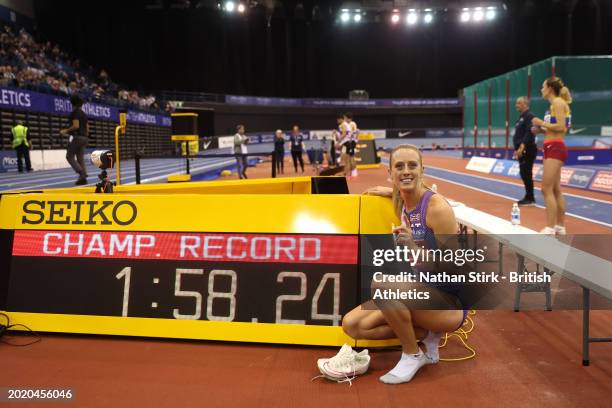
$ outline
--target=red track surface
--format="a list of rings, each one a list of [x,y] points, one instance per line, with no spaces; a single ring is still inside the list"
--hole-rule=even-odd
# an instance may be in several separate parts
[[[399,357],[399,351],[373,351],[370,372],[355,381],[352,387],[320,379],[309,381],[318,374],[315,358],[334,355],[336,350],[321,348],[79,336],[44,335],[42,343],[23,348],[0,345],[4,368],[0,373],[0,385],[26,387],[73,387],[76,391],[75,407],[138,407],[142,406],[177,407],[328,407],[332,406],[397,407],[575,407],[610,407],[612,395],[612,344],[591,344],[591,367],[581,367],[581,313],[577,311],[532,312],[478,311],[475,317],[476,326],[469,341],[478,353],[476,359],[460,362],[445,362],[423,368],[411,383],[397,386],[384,385],[377,379],[394,365]],[[507,219],[511,203],[505,199],[435,180],[440,192],[470,206]],[[352,193],[360,193],[369,186],[386,184],[386,170],[361,170],[358,180],[348,182]],[[612,311],[592,312],[591,335],[595,337],[612,337]],[[568,217],[568,229],[583,233],[610,233],[610,228]],[[522,222],[529,227],[537,230],[542,227],[543,209],[527,208],[522,211]],[[426,164],[462,171],[463,161],[444,158],[426,157]],[[448,348],[442,350],[442,356],[462,355],[465,351],[453,341]],[[269,164],[249,171],[251,177],[269,175]],[[573,193],[598,197],[602,195],[571,189]],[[15,341],[27,340],[20,335]]]

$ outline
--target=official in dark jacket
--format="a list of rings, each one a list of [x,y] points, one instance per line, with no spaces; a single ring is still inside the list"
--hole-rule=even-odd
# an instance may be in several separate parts
[[[535,141],[535,136],[531,131],[533,115],[529,109],[529,101],[527,97],[522,96],[517,98],[515,106],[520,115],[515,125],[515,130],[513,138],[513,143],[515,151],[514,157],[518,159],[519,163],[521,177],[525,186],[526,193],[524,198],[518,201],[518,206],[531,206],[535,205],[534,189],[533,184],[533,166],[537,153],[537,147]]]

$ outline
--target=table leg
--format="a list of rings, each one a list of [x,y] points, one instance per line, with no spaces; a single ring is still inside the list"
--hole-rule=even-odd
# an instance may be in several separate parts
[[[582,366],[589,366],[589,329],[590,295],[590,290],[582,286],[583,292],[583,336],[582,340],[583,344],[583,355]]]
[[[515,297],[514,312],[518,312],[520,308],[520,301],[522,289],[522,285],[521,283],[517,283],[515,291]],[[524,256],[517,254],[517,273],[521,274],[524,270],[525,266],[525,260]]]

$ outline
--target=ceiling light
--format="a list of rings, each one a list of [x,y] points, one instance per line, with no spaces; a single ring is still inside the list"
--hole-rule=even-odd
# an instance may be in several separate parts
[[[407,15],[407,19],[406,20],[409,25],[413,25],[417,23],[418,19],[418,17],[416,13],[415,12],[411,12]]]

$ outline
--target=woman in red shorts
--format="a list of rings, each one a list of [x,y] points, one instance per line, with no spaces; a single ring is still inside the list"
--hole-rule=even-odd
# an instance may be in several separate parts
[[[566,234],[565,225],[565,201],[560,187],[561,169],[567,158],[567,149],[564,142],[564,137],[567,131],[571,126],[571,112],[569,106],[571,99],[570,91],[563,83],[561,79],[556,77],[550,77],[543,82],[541,93],[543,97],[550,101],[550,110],[546,112],[544,120],[535,117],[532,122],[535,127],[535,133],[545,133],[543,150],[544,154],[544,161],[542,185],[542,192],[545,200],[547,224],[541,233],[552,235],[558,234],[562,235]]]

